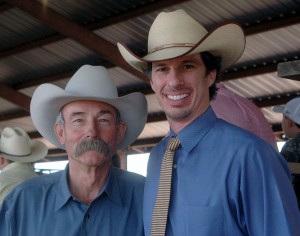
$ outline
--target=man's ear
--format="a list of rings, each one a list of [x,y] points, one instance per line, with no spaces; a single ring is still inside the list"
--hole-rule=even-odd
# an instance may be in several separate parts
[[[209,87],[215,82],[216,78],[216,74],[217,74],[216,70],[211,70],[213,71],[210,71],[207,77],[208,77],[209,81]]]
[[[10,163],[6,160],[8,159],[6,159],[2,156],[0,154],[0,170],[4,168],[7,164],[8,164]]]
[[[127,125],[125,124],[126,123],[121,121],[118,125],[117,134],[117,144],[119,144],[123,139],[125,135],[127,129]]]
[[[290,124],[288,124],[292,127],[293,125],[293,127],[297,127],[296,123],[292,120],[290,118],[289,120]]]
[[[0,156],[0,166],[3,165],[6,159],[4,157]]]
[[[55,124],[54,129],[55,135],[56,133],[57,138],[62,145],[64,144],[64,139],[65,141],[64,134],[64,130],[62,124]]]

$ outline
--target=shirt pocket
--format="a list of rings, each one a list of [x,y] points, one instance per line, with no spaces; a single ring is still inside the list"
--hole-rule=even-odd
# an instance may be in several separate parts
[[[223,218],[224,220],[223,208],[219,206],[195,206],[185,205],[184,208],[183,218],[184,220],[184,226],[186,234],[190,236],[199,235],[225,235],[223,224],[224,224]]]

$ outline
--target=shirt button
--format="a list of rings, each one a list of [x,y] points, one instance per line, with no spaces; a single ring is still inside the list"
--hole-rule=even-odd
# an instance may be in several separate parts
[[[177,168],[177,164],[173,164],[173,168],[176,169]]]

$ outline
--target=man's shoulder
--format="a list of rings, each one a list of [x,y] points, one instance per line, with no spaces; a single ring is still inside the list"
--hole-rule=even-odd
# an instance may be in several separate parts
[[[139,182],[139,181],[143,181],[145,180],[145,176],[139,174],[126,170],[120,169],[122,168],[113,167],[112,169],[112,173],[119,178],[124,178],[124,180],[129,180],[129,181],[133,180]]]
[[[33,191],[38,191],[42,188],[48,188],[52,186],[58,182],[60,180],[61,176],[61,171],[55,173],[43,175],[39,175],[30,179],[26,180],[17,186],[14,190],[15,192],[19,192],[28,191],[28,192]]]
[[[295,143],[298,143],[299,146],[300,143],[300,133],[298,134],[293,138],[289,141],[291,141]]]
[[[112,173],[114,177],[118,179],[120,181],[125,182],[131,184],[144,184],[145,180],[145,177],[142,175],[119,168],[113,167],[112,169]]]
[[[48,197],[54,196],[57,190],[57,185],[60,181],[61,172],[57,172],[57,173],[34,177],[25,181],[18,185],[8,194],[3,203],[4,209],[14,209],[10,206],[14,205],[17,206],[25,203],[25,200],[28,207],[29,202],[31,203],[30,207],[35,208],[35,204],[37,204],[41,198],[42,199],[47,196]],[[28,198],[31,200],[27,203]]]
[[[287,141],[282,148],[280,152],[283,157],[289,162],[300,162],[300,137],[298,134],[298,136]]]
[[[286,149],[295,149],[292,151],[300,151],[300,135],[295,136],[297,137],[292,138],[287,141],[286,142],[282,148],[283,150]]]

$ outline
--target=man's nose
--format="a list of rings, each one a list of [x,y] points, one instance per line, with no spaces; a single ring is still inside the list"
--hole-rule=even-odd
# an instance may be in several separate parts
[[[183,83],[183,79],[182,75],[178,70],[174,69],[170,69],[169,73],[168,74],[168,78],[169,84],[175,86],[179,84],[182,84]]]
[[[87,137],[90,138],[95,138],[99,137],[99,128],[97,124],[97,121],[90,121],[89,123],[88,121],[87,128]]]

